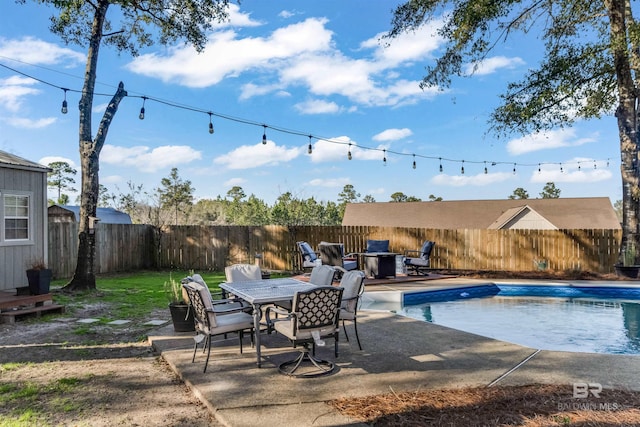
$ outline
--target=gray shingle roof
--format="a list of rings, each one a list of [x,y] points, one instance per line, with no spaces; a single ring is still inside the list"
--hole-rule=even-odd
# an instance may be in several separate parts
[[[38,170],[44,172],[48,172],[50,169],[46,166],[40,164],[23,158],[7,152],[0,151],[0,166],[5,167],[19,169]]]
[[[446,229],[487,229],[511,210],[516,211],[520,208],[528,206],[559,229],[620,229],[620,224],[609,198],[604,197],[588,198],[528,199],[485,200],[412,202],[401,203],[393,202],[363,203],[347,204],[342,224],[348,226],[377,226]]]

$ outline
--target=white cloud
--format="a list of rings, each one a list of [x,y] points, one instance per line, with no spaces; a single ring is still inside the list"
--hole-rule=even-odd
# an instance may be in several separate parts
[[[309,100],[304,102],[293,105],[295,109],[302,114],[321,114],[336,113],[340,111],[340,107],[336,103],[322,100]]]
[[[611,170],[602,164],[596,163],[595,169],[593,159],[579,158],[571,160],[564,164],[542,164],[539,169],[531,173],[530,182],[537,183],[545,183],[549,182],[560,183],[590,183],[608,180],[614,178]]]
[[[43,165],[47,166],[51,163],[58,162],[66,162],[71,167],[79,171],[79,169],[77,165],[76,165],[74,161],[68,158],[57,156],[46,156],[41,158],[38,162],[39,163]]]
[[[100,184],[104,185],[111,184],[116,185],[125,182],[125,178],[119,175],[110,175],[108,176],[100,177]]]
[[[276,166],[283,163],[286,163],[298,157],[302,151],[300,147],[288,148],[281,146],[277,146],[274,142],[269,140],[266,144],[259,143],[255,145],[244,145],[239,147],[224,155],[218,156],[213,160],[214,164],[222,165],[230,169],[249,169],[264,166]]]
[[[576,138],[576,131],[572,128],[565,128],[565,129],[543,132],[527,135],[521,138],[511,140],[507,144],[507,151],[513,155],[518,155],[530,152],[548,149],[564,147],[574,147],[597,141],[597,134],[590,137]]]
[[[176,166],[182,165],[201,158],[201,153],[188,146],[161,146],[152,149],[146,146],[126,147],[122,147],[106,144],[101,153],[101,161],[105,163],[134,167],[143,172],[154,172]]]
[[[337,177],[333,178],[320,178],[309,181],[309,185],[318,187],[335,188],[342,188],[351,182],[350,178],[344,177]]]
[[[503,68],[512,69],[525,64],[524,60],[519,57],[513,57],[509,58],[504,56],[494,56],[496,57],[486,58],[485,60],[465,65],[462,72],[466,75],[474,75],[479,76],[491,74]]]
[[[33,119],[21,117],[10,117],[2,119],[7,123],[12,126],[17,128],[32,129],[37,129],[46,127],[51,125],[57,121],[57,119],[53,117],[44,118],[38,119]]]
[[[0,105],[9,111],[15,112],[21,110],[25,97],[29,95],[36,95],[42,92],[38,89],[31,87],[29,87],[38,83],[34,80],[29,78],[17,76],[13,76],[5,79],[0,79]]]
[[[12,59],[33,65],[56,65],[66,63],[68,67],[80,65],[84,63],[86,57],[84,53],[80,53],[33,37],[25,37],[13,40],[0,37],[0,56]]]
[[[240,186],[245,183],[247,182],[247,180],[243,178],[237,177],[236,178],[232,178],[224,182],[224,186],[227,187]]]
[[[402,139],[412,135],[414,133],[410,129],[406,128],[399,129],[397,128],[391,128],[393,129],[388,129],[373,136],[373,141],[394,141]]]
[[[171,48],[165,53],[153,53],[139,56],[127,66],[132,72],[191,87],[206,87],[217,84],[223,79],[253,73],[247,76],[255,81],[244,85],[239,96],[243,100],[276,92],[287,91],[289,87],[304,87],[316,97],[342,96],[355,103],[370,106],[396,106],[414,103],[437,96],[437,87],[422,91],[417,80],[400,79],[401,73],[393,68],[412,65],[413,61],[425,61],[443,41],[435,35],[435,28],[440,22],[422,28],[416,31],[403,34],[394,39],[379,43],[380,34],[361,43],[357,54],[363,58],[350,57],[337,50],[333,41],[333,32],[327,28],[328,20],[324,18],[309,18],[303,21],[279,28],[266,37],[243,37],[231,29],[219,30],[211,35],[205,51],[199,54],[194,49],[182,45]],[[332,100],[326,100],[326,104],[317,104],[316,107],[331,107],[330,113],[338,107]],[[303,107],[302,112],[328,112],[323,108],[310,110]]]
[[[439,185],[456,187],[469,186],[478,186],[476,187],[491,185],[497,183],[506,181],[512,178],[513,174],[505,172],[499,172],[497,173],[487,173],[489,174],[480,173],[473,175],[454,175],[440,174],[436,175],[431,179],[431,183]]]

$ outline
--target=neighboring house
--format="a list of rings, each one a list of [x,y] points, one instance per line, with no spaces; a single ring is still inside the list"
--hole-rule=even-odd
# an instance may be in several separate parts
[[[27,285],[26,269],[35,261],[40,260],[47,262],[48,255],[47,188],[47,175],[50,169],[45,166],[0,150],[0,214],[1,218],[0,237],[0,290],[13,289]]]
[[[620,223],[608,197],[595,197],[590,198],[524,199],[409,202],[388,202],[347,204],[342,222],[343,226],[373,226],[448,229],[542,229],[546,230],[563,229],[621,229]]]
[[[54,222],[79,222],[79,218],[80,206],[58,205],[53,205],[48,208],[48,213],[49,221]],[[132,221],[129,215],[110,207],[98,207],[96,211],[96,217],[99,218],[101,223],[112,224],[132,224]]]

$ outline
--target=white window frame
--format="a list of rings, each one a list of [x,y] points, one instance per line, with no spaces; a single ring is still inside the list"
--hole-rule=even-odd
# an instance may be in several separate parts
[[[33,237],[34,233],[33,224],[33,192],[29,192],[12,190],[0,190],[0,215],[1,219],[0,234],[0,245],[7,246],[33,243]],[[6,235],[6,220],[10,218],[23,219],[27,219],[27,238],[12,239],[8,239]],[[13,197],[22,197],[27,199],[27,206],[28,211],[26,216],[19,216],[13,217],[5,215],[6,211],[5,200],[6,197]]]

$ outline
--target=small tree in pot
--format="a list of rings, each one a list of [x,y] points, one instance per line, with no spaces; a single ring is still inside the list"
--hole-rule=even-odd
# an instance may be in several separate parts
[[[29,286],[30,294],[35,295],[48,294],[50,291],[50,284],[52,277],[52,270],[47,267],[45,262],[41,259],[35,259],[29,263],[26,273]]]
[[[174,327],[175,332],[187,332],[195,330],[194,318],[193,313],[187,301],[186,293],[184,292],[180,281],[174,279],[170,274],[169,280],[164,282],[165,295],[166,293],[169,303],[169,307]]]

